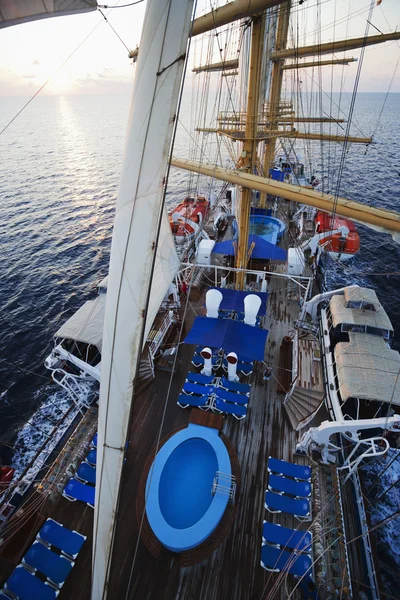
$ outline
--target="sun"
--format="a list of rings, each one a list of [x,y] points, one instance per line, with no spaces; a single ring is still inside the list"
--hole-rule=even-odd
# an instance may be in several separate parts
[[[73,91],[75,87],[75,83],[74,79],[68,71],[61,69],[53,74],[49,82],[46,87],[47,87],[48,92],[56,95],[69,93]]]

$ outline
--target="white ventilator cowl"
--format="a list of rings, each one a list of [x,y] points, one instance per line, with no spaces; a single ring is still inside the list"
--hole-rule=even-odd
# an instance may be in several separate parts
[[[228,380],[231,381],[239,381],[239,378],[237,374],[237,368],[238,358],[236,352],[232,352],[227,355],[228,375]]]
[[[207,347],[202,350],[200,354],[204,359],[204,367],[201,372],[203,375],[210,376],[212,375],[212,353],[211,348]]]
[[[254,294],[248,294],[244,299],[244,310],[245,312],[244,323],[254,326],[256,322],[257,315],[261,304],[261,298]]]
[[[206,316],[210,318],[218,318],[218,313],[219,307],[222,301],[223,297],[222,293],[218,290],[214,289],[210,289],[206,294],[206,307],[207,311]]]

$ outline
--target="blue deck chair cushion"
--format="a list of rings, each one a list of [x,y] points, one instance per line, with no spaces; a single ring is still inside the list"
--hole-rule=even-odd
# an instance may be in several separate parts
[[[213,386],[207,386],[199,384],[189,382],[185,382],[183,386],[182,391],[184,394],[194,394],[202,396],[205,395],[210,395],[213,391]]]
[[[309,555],[292,553],[269,545],[263,545],[261,551],[261,563],[263,567],[269,570],[283,571],[299,577],[304,577],[311,576],[312,561]]]
[[[56,547],[64,553],[73,558],[77,557],[87,537],[75,531],[68,529],[53,519],[47,519],[38,533],[37,538],[52,546]]]
[[[98,449],[94,448],[90,450],[85,459],[86,461],[87,462],[92,465],[95,466],[97,461],[97,450]]]
[[[75,476],[84,482],[89,483],[95,485],[96,481],[96,467],[94,467],[85,462],[82,462],[77,471]]]
[[[237,382],[233,382],[229,381],[229,379],[224,376],[221,379],[220,383],[220,387],[221,387],[228,390],[228,391],[232,391],[239,392],[239,393],[249,395],[251,387],[249,384],[245,384]]]
[[[90,486],[83,483],[71,477],[64,489],[63,494],[64,497],[71,501],[78,500],[84,502],[90,506],[94,508],[95,496],[95,487]]]
[[[192,364],[196,367],[199,367],[204,365],[204,357],[195,355],[192,360]],[[221,365],[221,361],[222,361],[221,357],[217,356],[213,357],[212,358],[212,366],[214,370],[217,370]]]
[[[291,479],[289,479],[279,475],[270,474],[268,484],[268,489],[277,491],[297,497],[308,498],[311,494],[311,483],[306,481],[298,481]]]
[[[208,395],[198,396],[184,394],[180,394],[177,404],[183,408],[187,408],[188,406],[195,407],[203,407],[207,405],[208,399]]]
[[[91,443],[91,447],[96,448],[97,448],[97,445],[98,433],[96,432],[93,438]]]
[[[284,527],[282,526],[264,521],[262,534],[263,542],[299,551],[310,552],[311,550],[311,546],[312,536],[310,532],[301,531]]]
[[[186,376],[186,381],[188,382],[201,384],[205,385],[209,385],[213,382],[214,378],[214,376],[213,375],[209,376],[203,375],[200,373],[188,372]]]
[[[307,517],[310,513],[310,505],[309,501],[305,499],[293,498],[283,495],[277,494],[273,492],[267,491],[265,497],[265,507],[272,512],[285,512],[301,518]]]
[[[246,415],[247,411],[247,407],[234,404],[226,402],[216,397],[215,400],[215,407],[218,411],[223,412],[227,414],[232,414],[238,418],[242,418]]]
[[[43,574],[53,583],[58,587],[62,586],[72,569],[74,564],[66,558],[57,554],[44,546],[41,542],[35,541],[23,558],[23,563],[24,563]]]
[[[238,371],[244,375],[249,375],[252,373],[253,369],[253,363],[248,363],[238,362],[237,365],[237,371]]]
[[[221,388],[216,388],[215,393],[218,398],[226,402],[242,405],[247,405],[249,400],[248,396],[239,394],[240,393],[231,392]]]
[[[31,573],[21,565],[18,565],[5,584],[5,589],[9,590],[21,600],[53,600],[60,593],[54,589]]]
[[[307,481],[311,480],[311,468],[308,466],[300,465],[269,457],[268,464],[268,471],[275,473],[280,474],[286,477],[291,477],[295,479],[299,479]]]

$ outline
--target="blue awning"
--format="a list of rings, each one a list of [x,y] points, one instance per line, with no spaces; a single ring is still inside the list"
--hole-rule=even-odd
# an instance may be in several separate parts
[[[284,249],[273,244],[265,240],[261,237],[255,234],[250,234],[248,241],[248,249],[253,242],[255,245],[249,260],[256,259],[273,260],[286,261],[287,257],[287,253]],[[214,247],[213,252],[214,253],[222,254],[231,256],[235,256],[235,251],[233,240],[228,240],[221,242],[217,242]],[[237,245],[236,241],[235,245]]]
[[[235,290],[227,288],[219,288],[215,287],[209,289],[216,289],[222,293],[223,298],[219,307],[220,310],[233,310],[237,312],[244,312],[244,299],[248,294],[257,295],[261,300],[260,310],[259,308],[258,314],[266,314],[266,306],[268,295],[268,293],[264,292],[243,291]]]
[[[240,322],[227,319],[217,319],[198,316],[195,320],[191,329],[184,341],[187,344],[193,344],[223,349],[227,352],[234,352],[243,359],[251,361],[256,360],[263,361],[265,345],[268,334],[268,330],[250,326]]]

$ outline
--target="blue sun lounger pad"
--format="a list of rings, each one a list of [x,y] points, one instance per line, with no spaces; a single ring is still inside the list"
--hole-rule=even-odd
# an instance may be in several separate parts
[[[97,458],[97,450],[96,448],[92,448],[87,455],[85,460],[90,464],[94,466],[95,464],[96,466]]]
[[[21,600],[52,600],[56,598],[59,592],[49,586],[27,570],[22,565],[18,565],[6,583],[5,589],[9,590]]]
[[[311,467],[292,463],[274,458],[269,456],[268,465],[268,471],[297,479],[301,479],[307,481],[311,480]]]
[[[312,561],[309,555],[305,554],[296,554],[268,545],[263,545],[261,551],[261,561],[268,569],[276,569],[280,571],[284,571],[299,577],[307,576],[307,572],[311,576],[311,571]]]
[[[93,507],[94,507],[95,497],[95,487],[90,486],[83,483],[73,478],[71,478],[65,487],[63,492],[63,496],[68,496],[72,498],[83,502]]]
[[[216,388],[215,393],[217,397],[225,402],[241,405],[247,405],[249,401],[248,396],[233,392],[228,391],[221,388]]]
[[[225,388],[229,391],[233,391],[238,392],[245,394],[249,394],[251,387],[249,384],[234,382],[228,381],[230,380],[226,377],[224,375],[221,379],[220,387]]]
[[[188,372],[186,376],[186,381],[188,382],[201,384],[206,385],[210,385],[213,381],[214,377],[213,375],[209,376],[203,375],[200,373]]]
[[[66,554],[74,558],[78,555],[87,537],[79,533],[66,528],[58,522],[48,518],[47,520],[39,531],[37,538],[42,540],[53,546],[58,548]]]
[[[78,469],[76,473],[76,477],[81,480],[92,484],[95,485],[96,481],[96,467],[92,466],[85,462],[82,462]]]
[[[57,554],[43,545],[39,541],[35,541],[23,558],[23,562],[46,576],[50,580],[59,587],[63,585],[73,567],[73,563],[63,556]]]
[[[302,517],[307,517],[310,512],[310,504],[307,499],[291,498],[288,496],[277,494],[273,492],[267,491],[265,497],[265,502],[266,508],[272,511],[276,511],[285,512],[292,515]]]
[[[272,490],[281,492],[297,497],[308,498],[311,494],[311,483],[306,481],[300,481],[289,479],[279,475],[270,474],[268,484],[268,488]]]
[[[199,396],[184,394],[180,394],[177,402],[182,408],[186,408],[187,406],[198,407],[202,407],[207,405],[208,399],[208,395]]]
[[[264,542],[295,550],[309,552],[311,549],[312,534],[307,532],[288,528],[264,521],[262,534]]]

